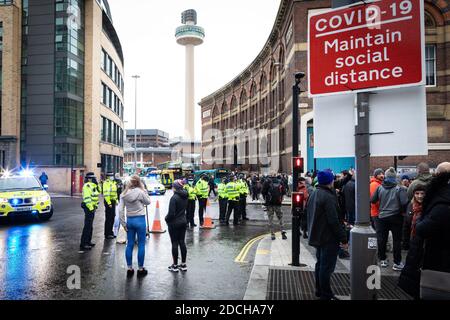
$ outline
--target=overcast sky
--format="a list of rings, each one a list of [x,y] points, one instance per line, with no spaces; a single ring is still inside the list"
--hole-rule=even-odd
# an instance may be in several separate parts
[[[198,24],[204,28],[206,34],[204,44],[195,48],[196,86],[195,98],[196,108],[196,135],[199,140],[201,134],[200,107],[197,103],[203,98],[229,82],[254,60],[265,44],[272,29],[279,5],[281,0],[126,0],[109,0],[114,25],[120,38],[124,53],[125,65],[125,114],[126,128],[134,128],[134,80],[131,76],[138,73],[141,77],[138,83],[138,129],[160,129],[170,133],[170,137],[182,135],[184,130],[184,102],[185,48],[177,44],[174,36],[176,27],[181,26],[181,12],[187,9],[196,9]]]

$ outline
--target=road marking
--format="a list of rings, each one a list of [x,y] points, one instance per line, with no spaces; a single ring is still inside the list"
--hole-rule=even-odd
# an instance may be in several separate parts
[[[256,254],[262,255],[266,255],[270,254],[271,250],[259,249],[261,250],[257,250]]]
[[[257,242],[270,234],[264,234],[254,238],[247,242],[247,243],[243,248],[239,254],[235,259],[235,262],[238,263],[246,263],[245,259],[248,253],[254,244]]]

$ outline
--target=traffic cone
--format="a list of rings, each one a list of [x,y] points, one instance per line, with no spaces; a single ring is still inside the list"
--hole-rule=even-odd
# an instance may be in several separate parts
[[[203,226],[199,227],[202,229],[213,229],[217,227],[213,224],[212,219],[208,213],[208,207],[210,207],[209,200],[207,200],[206,208],[205,209],[205,213],[204,222]]]
[[[159,206],[159,202],[157,199],[156,206],[155,217],[153,223],[152,230],[150,230],[150,233],[163,233],[167,231],[165,230],[163,230],[161,226],[160,213]]]

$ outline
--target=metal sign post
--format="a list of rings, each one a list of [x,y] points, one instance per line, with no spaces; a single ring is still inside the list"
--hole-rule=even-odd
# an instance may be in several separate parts
[[[356,201],[356,222],[350,234],[350,253],[351,257],[350,270],[351,300],[371,300],[376,299],[376,290],[368,287],[367,283],[369,266],[376,265],[376,248],[370,246],[375,238],[376,244],[376,234],[370,223],[370,174],[369,170],[370,166],[370,143],[369,120],[369,93],[365,92],[356,94],[355,106],[356,110],[355,142],[356,158],[356,193],[355,197]],[[333,8],[351,4],[359,1],[347,0],[333,0]]]

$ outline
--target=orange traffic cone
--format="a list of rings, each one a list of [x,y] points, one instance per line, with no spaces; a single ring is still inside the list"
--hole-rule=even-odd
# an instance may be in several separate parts
[[[155,217],[153,223],[152,230],[150,230],[150,233],[163,233],[167,231],[165,230],[163,230],[161,224],[160,217],[159,202],[157,199],[156,206]]]
[[[213,224],[212,219],[208,213],[208,207],[210,207],[209,200],[207,200],[206,208],[205,209],[205,213],[204,222],[203,226],[199,227],[202,229],[213,229],[217,227]]]

